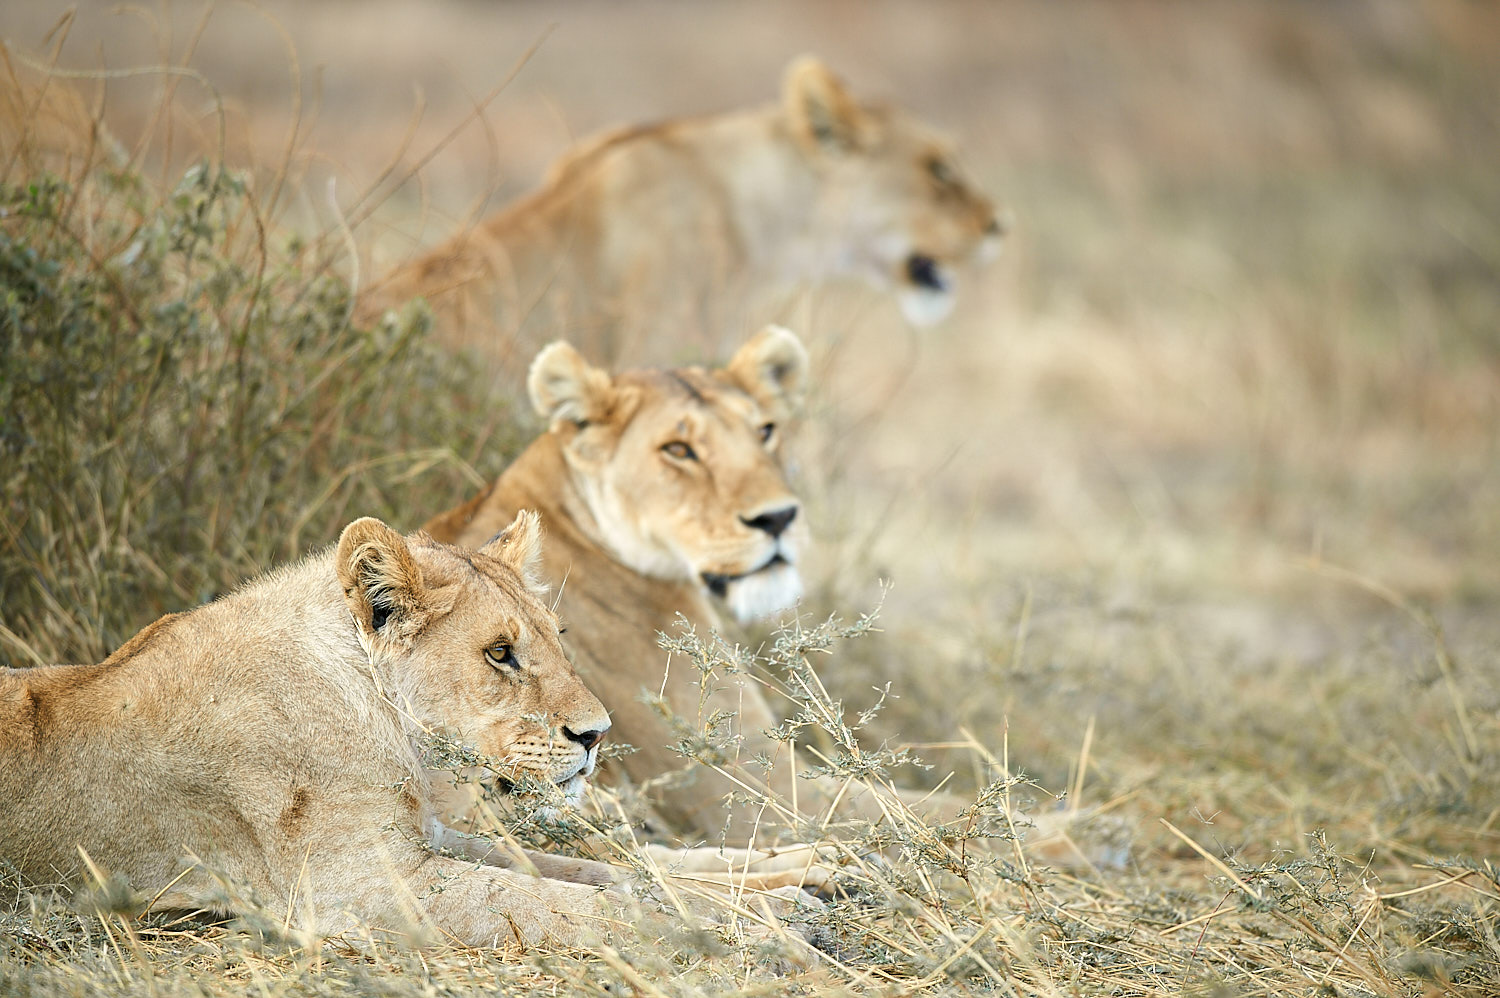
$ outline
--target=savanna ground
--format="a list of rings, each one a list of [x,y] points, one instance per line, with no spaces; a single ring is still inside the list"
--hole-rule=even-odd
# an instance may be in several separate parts
[[[17,77],[48,63],[93,75],[69,80],[140,169],[49,186],[32,160],[0,145],[3,376],[0,380],[0,657],[14,663],[97,660],[146,622],[334,537],[338,524],[366,512],[412,527],[494,475],[536,424],[472,364],[425,343],[420,318],[370,334],[347,330],[345,285],[526,189],[569,140],[604,126],[771,100],[784,62],[816,50],[865,94],[896,99],[960,137],[970,169],[1018,221],[1002,261],[968,280],[957,315],[922,335],[858,288],[820,290],[787,319],[812,343],[821,376],[797,471],[818,542],[804,621],[870,610],[889,581],[876,632],[812,656],[825,685],[856,714],[889,682],[893,697],[859,734],[865,745],[911,746],[934,767],[899,776],[1009,796],[1020,816],[1076,806],[1100,815],[1077,856],[1017,854],[1003,838],[943,846],[918,826],[897,833],[906,850],[828,918],[838,961],[788,985],[729,949],[696,943],[510,959],[452,948],[358,952],[200,920],[139,919],[105,893],[71,905],[26,894],[0,915],[0,989],[9,993],[428,994],[495,986],[523,993],[901,992],[1495,995],[1500,986],[1500,176],[1500,10],[1480,3],[403,4],[382,0],[116,11],[86,3],[61,31],[52,4],[7,3],[0,26]],[[645,362],[687,361],[682,344],[656,343]],[[189,166],[221,152],[234,174]]]

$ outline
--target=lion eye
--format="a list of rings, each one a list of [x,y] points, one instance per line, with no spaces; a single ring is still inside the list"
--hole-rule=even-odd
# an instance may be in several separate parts
[[[957,176],[954,170],[945,160],[935,157],[927,160],[927,170],[932,179],[942,186],[954,186],[957,182]]]
[[[774,422],[769,422],[759,427],[759,435],[762,443],[768,443],[774,434],[775,426]]]
[[[498,667],[505,666],[518,668],[519,664],[515,657],[512,646],[505,642],[497,642],[485,649],[485,656],[492,666]]]
[[[697,460],[697,456],[693,448],[683,441],[673,441],[662,446],[661,450],[672,458],[680,461]]]

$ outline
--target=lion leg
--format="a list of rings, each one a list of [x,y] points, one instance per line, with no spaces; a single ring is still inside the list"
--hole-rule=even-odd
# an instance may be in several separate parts
[[[555,855],[523,848],[512,842],[487,836],[461,833],[438,824],[432,836],[433,844],[439,849],[471,861],[531,876],[598,887],[612,885],[621,881],[624,874],[618,867],[592,860]]]
[[[682,919],[636,902],[612,890],[530,876],[488,865],[476,865],[436,856],[419,866],[407,879],[406,888],[417,901],[423,919],[440,932],[467,946],[577,946],[621,931],[661,938],[670,933]],[[780,941],[780,960],[786,969],[810,969],[819,959],[803,935],[811,930],[798,924],[789,934],[756,925],[741,925],[743,941],[752,945]],[[756,894],[749,902],[767,918],[778,920],[813,902],[794,889]],[[726,917],[725,902],[702,898],[680,898],[686,905],[685,916],[713,921]]]
[[[404,876],[405,893],[420,919],[445,935],[467,946],[493,946],[550,944],[564,946],[578,945],[607,934],[624,924],[666,931],[671,925],[667,917],[654,912],[633,912],[634,902],[620,894],[590,886],[531,876],[511,870],[444,857],[429,857]]]
[[[648,843],[641,846],[642,851],[667,876],[713,886],[738,888],[754,891],[771,891],[787,887],[811,889],[820,892],[829,890],[837,873],[833,850],[801,843],[763,848],[706,847],[678,848]]]

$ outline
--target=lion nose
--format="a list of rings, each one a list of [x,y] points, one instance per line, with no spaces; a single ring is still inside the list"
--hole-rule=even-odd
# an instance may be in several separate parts
[[[741,517],[742,522],[747,526],[767,532],[774,538],[779,537],[794,520],[798,512],[798,507],[794,505],[763,513],[751,518]]]
[[[581,745],[585,751],[591,749],[602,740],[606,733],[607,728],[596,729],[579,732],[575,732],[567,727],[563,727],[563,733],[568,739]]]

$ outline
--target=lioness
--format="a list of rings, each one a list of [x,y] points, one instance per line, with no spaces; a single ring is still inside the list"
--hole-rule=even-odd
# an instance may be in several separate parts
[[[809,55],[789,64],[779,105],[621,129],[585,141],[554,164],[541,188],[387,275],[364,296],[359,315],[366,322],[415,297],[428,299],[442,335],[527,355],[539,341],[563,331],[614,359],[631,316],[647,322],[656,336],[704,330],[738,336],[757,295],[836,277],[854,277],[896,294],[905,315],[914,323],[929,324],[946,316],[954,300],[956,267],[998,245],[1004,229],[993,203],[968,180],[946,140],[895,107],[859,103],[824,64]]]
[[[362,923],[398,929],[425,926],[466,944],[579,942],[628,904],[612,891],[434,854],[434,847],[472,853],[471,840],[446,830],[433,811],[420,743],[427,732],[444,732],[537,777],[576,790],[592,769],[610,718],[564,658],[556,617],[532,590],[539,545],[537,516],[521,511],[499,535],[463,552],[419,533],[407,538],[369,517],[349,524],[333,548],[252,581],[227,598],[152,623],[100,664],[0,671],[0,857],[35,883],[78,885],[93,870],[121,874],[157,908],[238,909],[248,897],[292,924],[334,933]],[[600,884],[613,879],[607,866],[532,854],[529,859],[542,873]]]
[[[779,455],[787,423],[804,399],[809,359],[798,337],[781,327],[768,327],[745,344],[722,370],[694,368],[631,371],[614,376],[589,365],[574,348],[558,341],[539,352],[527,380],[533,405],[551,424],[481,495],[425,524],[432,536],[460,545],[479,544],[520,508],[537,508],[550,531],[542,575],[561,589],[558,609],[570,627],[565,639],[576,669],[609,705],[617,734],[639,750],[622,760],[629,778],[639,786],[683,765],[669,727],[641,697],[642,689],[661,690],[676,713],[689,719],[732,710],[744,762],[761,753],[778,760],[769,783],[785,799],[792,799],[793,772],[785,750],[764,733],[779,721],[757,684],[740,679],[705,696],[692,663],[670,659],[657,645],[657,632],[676,632],[680,615],[703,633],[723,627],[713,598],[717,597],[742,621],[792,605],[802,590],[797,565],[801,506],[784,478]],[[724,797],[738,787],[700,766],[692,783],[658,791],[653,799],[660,815],[682,832],[744,839],[757,824],[753,809],[725,807]],[[877,815],[868,793],[802,780],[798,800],[812,808],[840,793]]]

